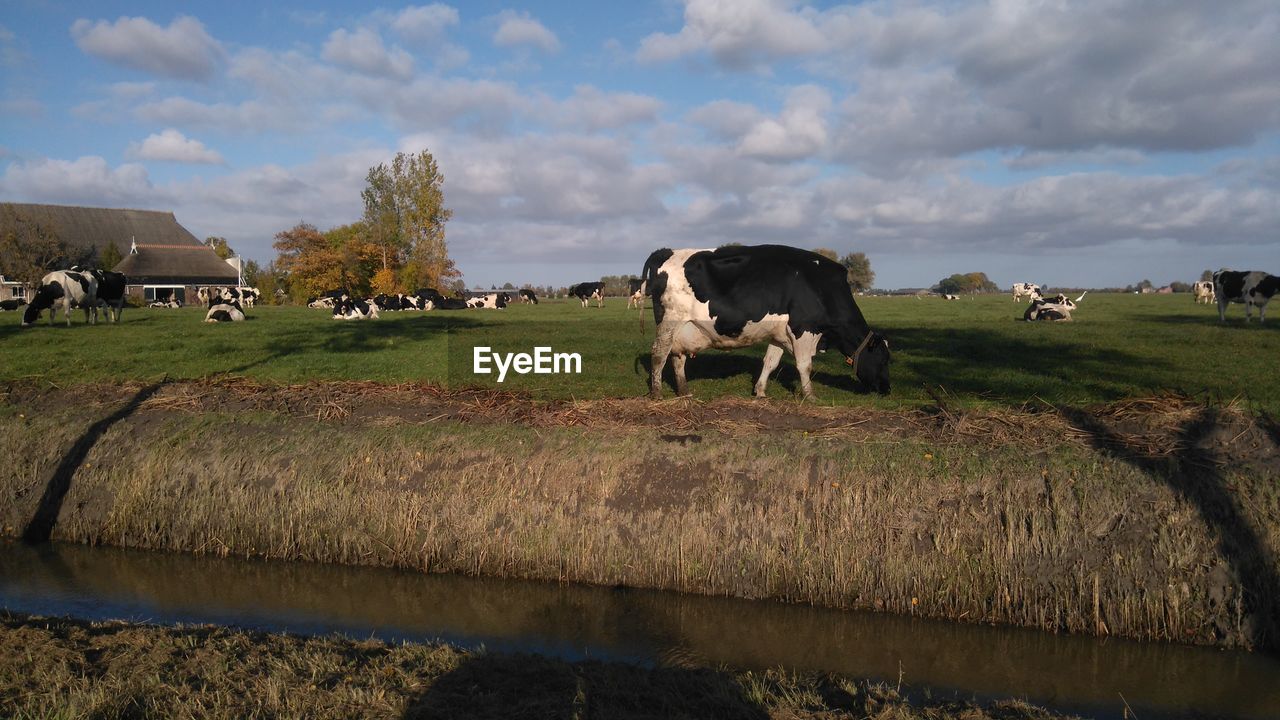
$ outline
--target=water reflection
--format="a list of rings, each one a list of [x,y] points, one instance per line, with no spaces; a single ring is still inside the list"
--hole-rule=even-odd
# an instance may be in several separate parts
[[[985,698],[1018,697],[1062,710],[1097,716],[1121,717],[1125,699],[1141,718],[1202,714],[1218,717],[1280,718],[1280,660],[1240,652],[1051,635],[1035,631],[954,624],[878,614],[837,612],[809,607],[653,592],[422,574],[382,569],[224,559],[55,544],[34,545],[0,544],[0,606],[19,612],[171,622],[204,622],[307,633],[332,632],[391,640],[443,639],[463,646],[538,652],[571,659],[591,658],[687,666],[722,664],[753,669],[781,666],[898,681],[917,692]]]

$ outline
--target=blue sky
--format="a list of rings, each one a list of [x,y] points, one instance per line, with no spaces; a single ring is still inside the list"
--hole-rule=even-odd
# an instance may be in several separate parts
[[[414,5],[91,2],[8,0],[0,12],[0,200],[172,210],[194,234],[224,236],[247,257],[269,262],[273,235],[303,220],[325,228],[359,219],[364,174],[399,151],[431,150],[444,170],[450,250],[470,284],[559,284],[635,272],[653,248],[772,242],[868,253],[880,287],[927,286],[954,272],[985,271],[1002,286],[1023,280],[1053,286],[1108,286],[1196,279],[1202,270],[1226,266],[1280,272],[1280,4],[1247,0],[1223,4],[1169,0],[807,3],[765,0],[628,3],[482,2]]]

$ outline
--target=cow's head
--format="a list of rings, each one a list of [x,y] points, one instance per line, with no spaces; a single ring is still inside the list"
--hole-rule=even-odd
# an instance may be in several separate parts
[[[38,320],[42,310],[52,307],[55,301],[65,295],[62,285],[58,281],[53,281],[38,288],[31,301],[24,313],[21,327],[29,327]]]
[[[888,340],[877,333],[870,333],[865,342],[865,346],[853,356],[847,358],[846,362],[854,366],[856,376],[863,386],[869,390],[886,396],[890,391],[889,368],[891,360]]]

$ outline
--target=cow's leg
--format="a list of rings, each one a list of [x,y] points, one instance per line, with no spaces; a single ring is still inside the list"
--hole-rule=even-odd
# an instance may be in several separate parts
[[[674,337],[674,327],[663,327],[659,326],[652,349],[651,358],[651,370],[650,397],[654,399],[661,399],[661,391],[662,373],[671,350]]]
[[[784,352],[784,348],[776,344],[770,344],[764,357],[762,370],[754,387],[753,393],[755,397],[760,398],[766,397],[766,387],[769,376],[775,371],[782,359]]]
[[[810,375],[813,357],[816,353],[819,336],[811,333],[805,332],[793,342],[793,351],[796,361],[796,365],[800,378],[801,392],[804,399],[814,399]]]
[[[672,364],[675,377],[677,393],[678,396],[686,396],[690,395],[687,384],[687,380],[685,372],[686,363],[688,358],[683,354],[674,354],[671,359]]]
[[[1251,313],[1253,304],[1250,300],[1246,300],[1244,304],[1245,304],[1245,315],[1246,323],[1251,322]]]
[[[1225,310],[1228,303],[1222,296],[1217,299],[1218,311],[1219,309],[1220,322],[1225,322]]]

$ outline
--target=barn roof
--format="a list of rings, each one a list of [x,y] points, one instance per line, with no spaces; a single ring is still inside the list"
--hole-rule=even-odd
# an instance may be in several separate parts
[[[34,222],[48,227],[71,248],[82,251],[95,250],[98,257],[113,241],[124,258],[114,269],[127,275],[131,284],[223,284],[236,281],[237,272],[177,221],[173,212],[162,211],[14,203],[0,203],[0,224],[15,218],[22,222]],[[131,255],[130,250],[136,241],[138,252]]]
[[[174,245],[166,244],[146,245],[138,242],[136,253],[129,252],[114,269],[125,274],[131,284],[161,284],[212,285],[235,284],[238,277],[236,269],[218,256],[212,248],[202,244],[190,245]]]
[[[122,254],[128,252],[131,242],[135,240],[140,244],[203,245],[194,235],[179,223],[172,212],[161,211],[15,203],[2,203],[5,212],[0,213],[0,218],[15,216],[29,222],[38,222],[52,227],[58,238],[74,248],[84,249],[95,248],[99,254],[113,241]]]

